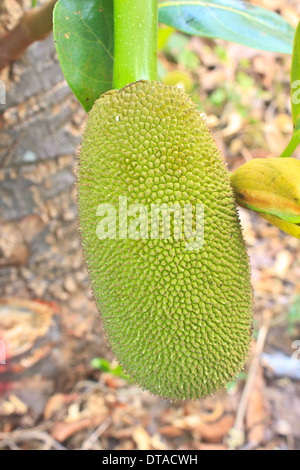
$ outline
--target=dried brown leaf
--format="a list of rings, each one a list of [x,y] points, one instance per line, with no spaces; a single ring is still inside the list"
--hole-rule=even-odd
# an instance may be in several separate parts
[[[45,406],[44,415],[45,420],[47,420],[51,418],[56,412],[63,408],[63,406],[66,406],[73,402],[78,396],[78,393],[68,394],[57,393],[50,398]]]
[[[205,441],[211,443],[219,443],[222,439],[234,425],[234,415],[226,415],[218,421],[212,424],[202,423],[204,422],[199,422],[197,426],[193,430],[200,434],[201,438]]]
[[[150,436],[145,429],[140,426],[139,426],[137,427],[136,427],[133,433],[133,439],[137,446],[137,450],[149,450],[151,449],[150,440],[151,440]]]
[[[51,432],[51,436],[58,442],[63,442],[73,435],[85,429],[95,427],[100,425],[107,417],[107,415],[100,415],[92,418],[88,418],[84,419],[74,422],[70,422],[68,423],[64,422],[56,423]]]
[[[160,427],[158,430],[159,434],[166,435],[166,436],[175,437],[180,436],[183,434],[184,430],[178,427],[171,425],[167,425]]]

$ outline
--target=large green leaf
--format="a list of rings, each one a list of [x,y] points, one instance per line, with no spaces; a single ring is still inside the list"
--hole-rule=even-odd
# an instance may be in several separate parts
[[[112,88],[113,64],[113,0],[94,0],[90,1],[74,0],[59,0],[54,11],[54,37],[60,62],[63,72],[70,87],[87,112],[90,110],[95,100],[102,94]]]
[[[295,34],[294,45],[291,72],[291,89],[292,113],[294,125],[300,120],[300,22]]]
[[[291,140],[283,152],[279,157],[290,157],[294,152],[298,146],[300,142],[300,22],[295,33],[293,52],[291,71],[291,92],[292,114],[294,127],[294,131]]]
[[[159,21],[188,34],[221,39],[238,43],[258,49],[263,50],[291,54],[293,46],[293,40],[295,31],[292,26],[288,23],[278,14],[251,4],[245,1],[237,0],[168,0],[160,1],[159,8]]]
[[[94,102],[100,95],[112,88],[113,68],[113,0],[59,0],[54,11],[54,34],[57,51],[63,72],[69,85],[74,93],[88,112],[91,108]],[[294,34],[294,29],[282,18],[274,13],[239,0],[170,0],[159,2],[159,21],[189,34],[223,39],[236,42],[260,49],[291,54]]]

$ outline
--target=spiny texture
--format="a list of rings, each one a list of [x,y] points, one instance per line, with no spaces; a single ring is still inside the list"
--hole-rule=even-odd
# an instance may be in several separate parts
[[[179,89],[156,82],[141,81],[103,95],[95,104],[90,114],[84,135],[78,170],[79,214],[83,246],[94,293],[113,352],[126,373],[143,388],[154,394],[173,400],[195,399],[209,395],[221,388],[241,370],[246,360],[251,338],[252,296],[247,255],[227,171],[205,121],[190,98]],[[127,205],[143,204],[150,214],[152,204],[204,205],[204,246],[197,250],[187,250],[186,240],[176,238],[173,219],[171,238],[147,239],[119,239],[118,234],[119,196],[127,196]],[[105,203],[114,205],[117,218],[117,239],[99,239],[96,232],[100,220],[98,206]],[[114,232],[112,223],[109,234]],[[193,225],[196,216],[193,211]]]

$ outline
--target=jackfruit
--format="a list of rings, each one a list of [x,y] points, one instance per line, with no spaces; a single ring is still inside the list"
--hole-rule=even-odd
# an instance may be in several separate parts
[[[227,170],[205,121],[192,99],[179,88],[157,82],[139,81],[118,90],[113,90],[101,96],[91,110],[83,137],[78,166],[78,206],[82,243],[94,294],[112,350],[123,370],[141,387],[151,393],[173,401],[202,398],[222,388],[238,374],[246,362],[251,341],[252,319],[252,293],[248,258]],[[163,206],[192,207],[187,224],[190,230],[184,231],[175,212],[170,215],[170,232],[165,231],[163,218],[152,217],[152,207]],[[197,239],[197,207],[203,208],[200,226],[202,231]],[[159,228],[159,236],[152,237],[152,224]]]

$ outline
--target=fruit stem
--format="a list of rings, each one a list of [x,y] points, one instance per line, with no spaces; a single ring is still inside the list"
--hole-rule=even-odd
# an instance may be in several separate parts
[[[300,142],[300,119],[298,119],[295,126],[293,135],[289,143],[283,152],[280,156],[281,157],[288,157],[292,156],[292,155],[298,146]]]
[[[295,134],[293,135],[291,140],[288,145],[280,156],[281,157],[291,157],[294,152],[298,146],[300,141],[300,136],[298,131],[298,134]]]
[[[157,80],[157,45],[158,23],[158,0],[114,0],[114,57],[113,88],[119,89],[130,83],[134,82],[141,79],[150,80]]]

